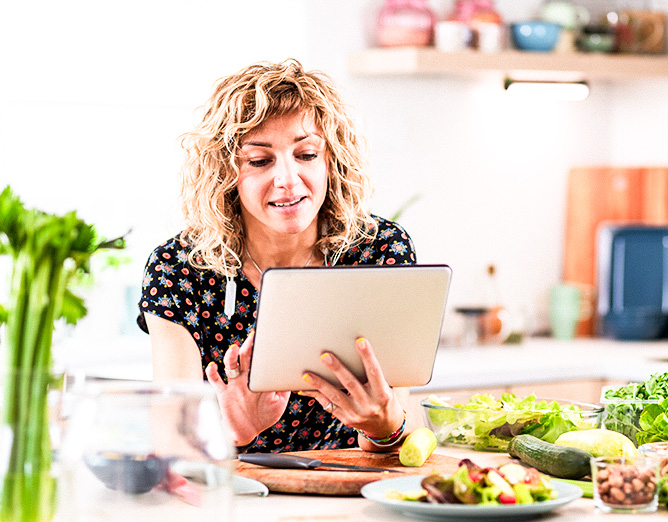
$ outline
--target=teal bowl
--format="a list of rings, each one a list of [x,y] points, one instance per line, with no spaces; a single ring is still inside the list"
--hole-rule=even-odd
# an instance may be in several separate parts
[[[544,52],[552,51],[556,47],[562,28],[559,24],[543,21],[536,20],[510,24],[510,33],[512,44],[516,49],[525,51]]]

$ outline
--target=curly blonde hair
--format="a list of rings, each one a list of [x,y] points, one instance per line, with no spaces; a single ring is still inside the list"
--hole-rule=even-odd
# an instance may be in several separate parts
[[[362,138],[358,134],[334,85],[329,77],[318,71],[306,72],[297,60],[288,60],[279,64],[257,63],[218,81],[211,97],[203,108],[204,117],[195,130],[182,136],[181,143],[187,154],[181,173],[181,200],[186,225],[180,237],[191,245],[189,262],[198,269],[210,269],[222,276],[234,276],[241,263],[245,242],[237,185],[239,170],[238,158],[242,138],[270,119],[304,111],[311,115],[326,141],[328,164],[328,191],[319,213],[319,228],[321,235],[316,245],[325,253],[333,252],[334,263],[344,251],[375,236],[378,226],[367,208],[372,189],[367,170]]]

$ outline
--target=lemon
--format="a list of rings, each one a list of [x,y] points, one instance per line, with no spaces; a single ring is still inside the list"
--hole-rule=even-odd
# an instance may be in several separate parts
[[[595,457],[616,456],[631,458],[635,458],[637,454],[637,449],[631,440],[624,435],[611,430],[599,429],[591,429],[587,430],[565,432],[556,439],[555,444],[563,446],[575,448],[583,450]]]

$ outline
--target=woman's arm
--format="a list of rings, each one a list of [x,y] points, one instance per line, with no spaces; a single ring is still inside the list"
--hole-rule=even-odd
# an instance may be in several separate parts
[[[195,341],[185,327],[150,313],[143,313],[149,331],[152,351],[153,371],[153,382],[162,383],[174,380],[183,380],[202,381],[203,377],[200,353]]]

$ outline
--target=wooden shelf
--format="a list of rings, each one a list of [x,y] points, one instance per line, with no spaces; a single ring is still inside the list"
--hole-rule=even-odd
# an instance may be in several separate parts
[[[508,75],[517,78],[568,80],[603,80],[622,81],[655,78],[668,78],[668,55],[603,54],[597,53],[545,53],[508,50],[492,54],[470,51],[446,53],[430,47],[401,47],[399,48],[373,48],[351,55],[349,59],[349,68],[352,74],[362,76],[384,76],[393,75],[406,76],[427,75],[476,76],[488,73]]]

